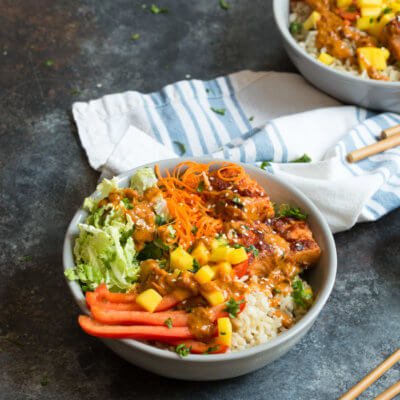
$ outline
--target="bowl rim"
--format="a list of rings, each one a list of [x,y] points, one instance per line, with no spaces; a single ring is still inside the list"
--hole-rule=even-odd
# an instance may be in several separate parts
[[[372,86],[396,89],[400,89],[400,81],[382,81],[362,78],[358,76],[355,76],[349,73],[340,71],[330,67],[320,62],[316,59],[312,57],[309,53],[302,49],[290,33],[288,25],[279,17],[278,10],[280,10],[291,0],[273,0],[273,16],[278,29],[285,40],[297,54],[307,59],[312,62],[318,67],[324,70],[328,73],[332,73],[338,77],[354,80],[357,82],[367,84]]]
[[[311,200],[298,189],[289,185],[279,178],[259,168],[245,163],[234,161],[235,163],[244,167],[246,171],[262,172],[266,174],[268,178],[293,194],[294,199],[300,199],[307,207],[315,218],[316,223],[320,225],[321,230],[326,239],[329,258],[327,264],[323,267],[328,268],[328,276],[319,296],[311,308],[299,322],[289,329],[270,341],[244,350],[229,353],[212,355],[197,355],[191,354],[183,358],[173,352],[158,348],[152,345],[146,344],[133,339],[107,339],[117,341],[135,349],[163,359],[179,360],[183,362],[222,362],[247,358],[278,347],[288,342],[296,336],[301,334],[303,330],[310,328],[329,298],[335,282],[337,267],[337,258],[335,242],[331,231],[325,218]],[[119,181],[131,176],[137,169],[154,166],[166,162],[171,164],[186,161],[194,161],[206,163],[214,161],[229,162],[233,161],[207,157],[183,157],[156,161],[142,165],[116,176]],[[67,257],[73,255],[69,244],[71,240],[71,232],[76,226],[78,220],[85,212],[81,206],[74,215],[66,231],[63,246],[63,272],[69,267]],[[76,303],[86,315],[90,315],[88,307],[82,300],[83,293],[78,281],[70,281],[64,277]],[[94,196],[96,192],[90,195]]]

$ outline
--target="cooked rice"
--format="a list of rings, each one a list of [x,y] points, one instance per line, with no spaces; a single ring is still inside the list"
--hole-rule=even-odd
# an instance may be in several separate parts
[[[274,313],[276,309],[270,306],[267,298],[265,294],[256,290],[252,290],[246,297],[246,306],[242,313],[236,318],[232,319],[233,333],[232,338],[231,351],[239,351],[265,343],[275,338],[281,333],[288,329],[282,326],[281,318],[275,316]],[[280,302],[279,309],[294,319],[294,323],[298,322],[306,312],[303,308],[297,305],[290,294],[284,296],[280,295]],[[303,280],[303,288],[310,286]]]
[[[293,35],[300,47],[314,58],[317,60],[321,52],[326,52],[326,49],[323,48],[320,50],[316,47],[315,42],[317,34],[316,30],[307,31],[303,30],[300,34]],[[348,60],[344,62],[335,58],[333,63],[329,67],[333,68],[340,71],[349,73],[356,76],[366,79],[370,79],[366,70],[362,71],[362,72]],[[303,3],[297,3],[289,17],[289,22],[296,22],[303,23],[307,18],[310,12],[310,8]],[[392,65],[388,65],[386,70],[379,72],[384,76],[388,77],[390,81],[400,81],[400,70]],[[354,44],[352,41],[346,40],[345,42],[349,49],[351,49],[354,55],[356,49]],[[356,31],[361,32],[356,28],[351,28]]]

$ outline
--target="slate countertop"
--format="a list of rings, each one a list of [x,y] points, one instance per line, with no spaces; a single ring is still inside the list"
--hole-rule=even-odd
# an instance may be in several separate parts
[[[182,382],[159,377],[131,365],[116,356],[97,340],[82,333],[77,324],[78,311],[64,281],[61,263],[62,240],[68,223],[84,197],[93,191],[99,174],[89,167],[70,117],[70,103],[130,89],[146,92],[156,90],[189,74],[194,78],[207,79],[243,69],[296,71],[284,52],[273,22],[271,0],[226,0],[231,6],[228,11],[221,9],[217,0],[180,1],[166,0],[156,5],[170,7],[170,13],[155,15],[141,5],[146,1],[128,0],[101,1],[89,0],[4,0],[0,7],[0,233],[2,247],[0,255],[0,398],[6,400],[33,399],[71,400],[84,399],[299,399],[336,399],[400,345],[400,209],[373,223],[361,224],[347,232],[335,235],[339,262],[337,281],[328,303],[308,335],[287,355],[265,368],[246,376],[219,382]],[[400,379],[400,369],[397,364],[359,399],[370,399]],[[140,36],[135,41],[130,38],[137,32]]]

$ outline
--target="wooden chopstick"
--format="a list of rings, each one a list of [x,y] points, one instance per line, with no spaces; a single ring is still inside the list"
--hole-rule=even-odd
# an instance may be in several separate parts
[[[400,382],[398,382],[392,386],[384,392],[382,393],[373,400],[389,400],[393,399],[396,395],[400,394]]]
[[[382,139],[386,139],[387,138],[395,135],[400,134],[400,124],[393,127],[388,128],[382,131],[381,137]]]
[[[359,161],[367,157],[380,153],[384,151],[400,145],[400,133],[398,134],[394,134],[388,137],[373,144],[349,153],[347,156],[347,160],[352,163]]]
[[[357,397],[367,388],[386,372],[390,368],[400,360],[400,349],[395,352],[371,372],[356,385],[343,396],[338,400],[353,400]],[[386,398],[390,399],[391,397]]]

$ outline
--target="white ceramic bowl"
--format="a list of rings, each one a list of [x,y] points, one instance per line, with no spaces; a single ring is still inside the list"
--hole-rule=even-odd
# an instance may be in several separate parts
[[[279,179],[270,175],[259,168],[241,164],[252,178],[256,179],[270,196],[271,200],[280,203],[289,203],[302,209],[309,214],[309,221],[316,240],[322,249],[322,255],[318,265],[308,272],[307,279],[311,285],[316,295],[316,300],[306,316],[290,329],[268,343],[243,351],[217,355],[190,355],[183,358],[172,352],[164,350],[130,339],[104,339],[104,343],[123,358],[132,363],[157,374],[178,379],[193,380],[213,380],[229,378],[245,374],[262,367],[281,356],[293,347],[309,330],[328,299],[335,281],[336,271],[336,252],[334,240],[326,221],[319,211],[309,199],[296,189],[290,187]],[[64,269],[74,266],[73,251],[74,242],[78,232],[77,224],[83,221],[88,216],[84,210],[80,209],[73,218],[66,233],[63,249],[63,259]],[[85,314],[89,314],[84,295],[78,283],[66,281],[76,302]],[[158,162],[161,171],[172,168],[178,163],[186,159],[179,158]],[[119,187],[128,187],[130,178],[135,171],[134,169],[119,176]],[[206,163],[217,160],[208,158],[192,158],[192,160]],[[155,166],[153,163],[146,166]]]
[[[300,47],[292,36],[289,30],[289,0],[273,0],[273,11],[276,24],[281,34],[285,48],[289,56],[301,73],[309,82],[330,95],[346,103],[355,104],[372,109],[385,111],[400,112],[400,82],[388,82],[363,79],[344,72],[336,70],[318,61],[307,53]]]

